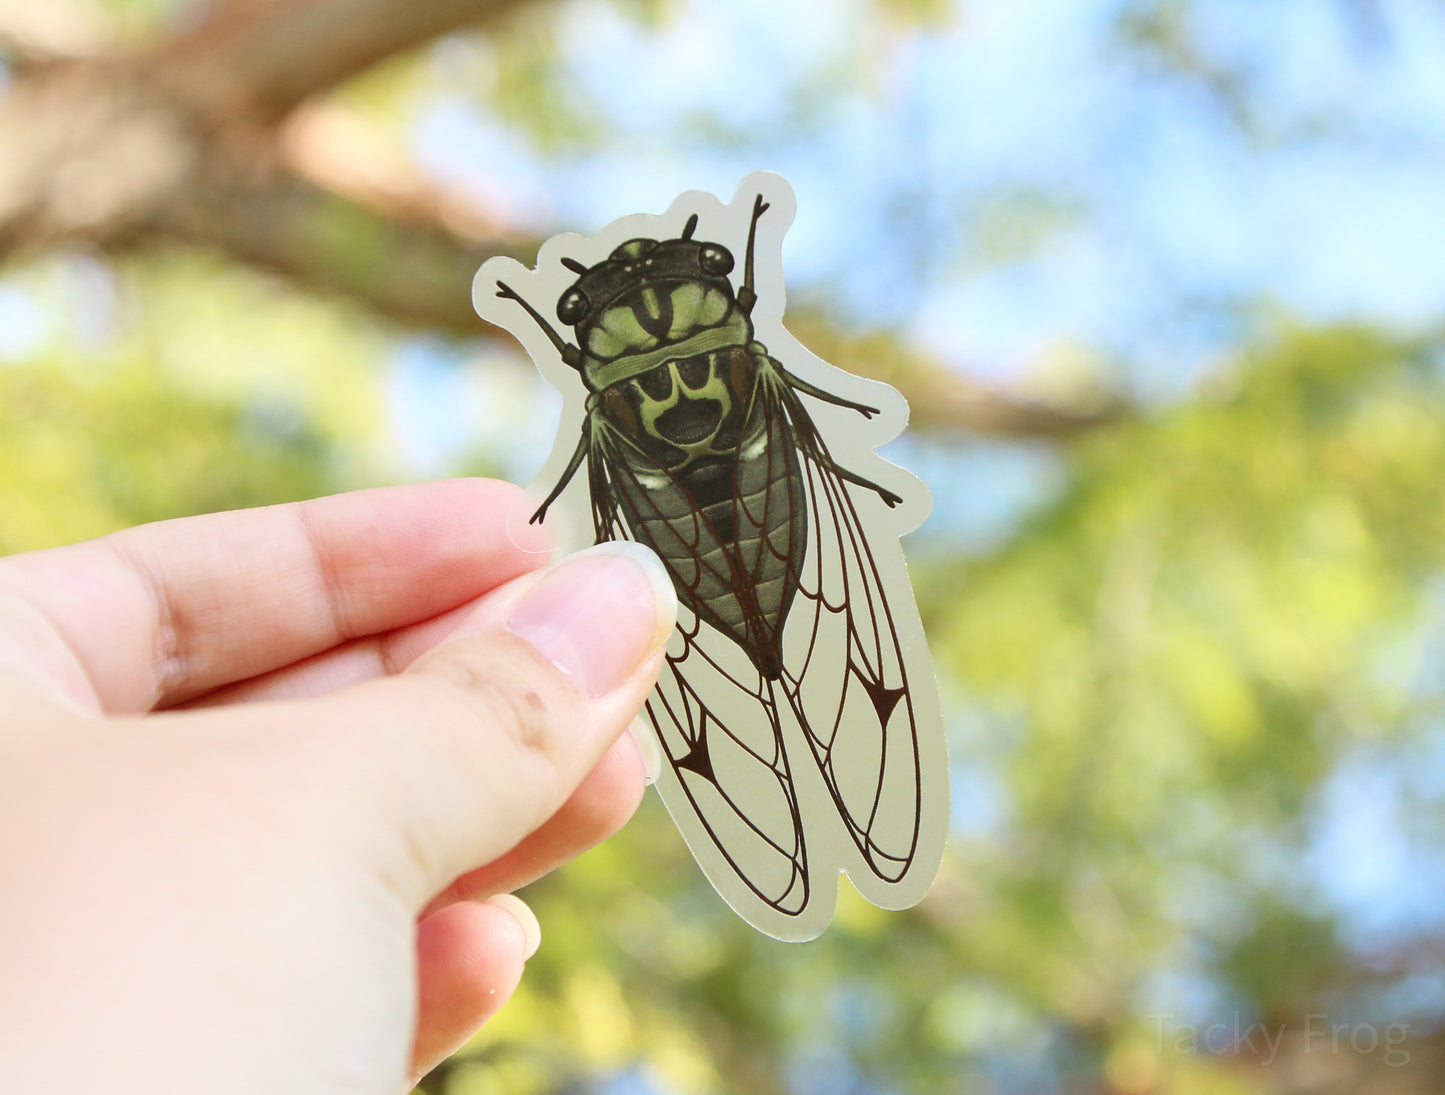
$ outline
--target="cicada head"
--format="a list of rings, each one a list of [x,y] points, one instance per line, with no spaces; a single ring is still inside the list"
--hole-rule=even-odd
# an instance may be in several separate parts
[[[573,261],[566,264],[581,275],[558,299],[557,316],[562,323],[572,327],[585,354],[595,362],[603,363],[681,343],[700,333],[728,323],[737,302],[728,276],[735,264],[731,252],[720,244],[690,239],[690,235],[661,241],[641,237],[621,243],[605,260],[589,268]]]

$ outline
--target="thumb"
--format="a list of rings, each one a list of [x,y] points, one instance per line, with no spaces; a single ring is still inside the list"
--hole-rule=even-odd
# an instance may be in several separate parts
[[[635,716],[655,682],[676,614],[676,597],[666,573],[650,549],[619,541],[581,551],[547,570],[518,578],[483,598],[464,635],[444,641],[397,676],[377,679],[276,711],[288,732],[267,736],[282,756],[266,762],[273,777],[278,760],[307,791],[302,827],[320,823],[325,847],[354,847],[365,864],[417,909],[456,877],[505,853],[555,812]]]

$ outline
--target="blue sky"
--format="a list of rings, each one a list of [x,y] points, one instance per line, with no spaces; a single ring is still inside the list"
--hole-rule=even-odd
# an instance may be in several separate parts
[[[412,149],[424,165],[537,231],[593,231],[625,212],[663,210],[681,190],[702,188],[727,196],[749,170],[776,169],[793,182],[800,208],[784,249],[790,296],[858,329],[887,325],[952,367],[1002,385],[1047,392],[1091,372],[1145,401],[1183,397],[1239,338],[1260,303],[1318,321],[1362,317],[1410,330],[1445,316],[1445,200],[1445,8],[1425,0],[1384,0],[1386,39],[1352,30],[1344,0],[1213,0],[1199,5],[1197,35],[1215,65],[1249,70],[1259,134],[1246,133],[1199,83],[1156,72],[1111,37],[1121,0],[970,0],[934,26],[891,23],[863,0],[677,4],[661,32],[641,27],[607,0],[566,4],[556,34],[563,90],[581,115],[605,120],[593,142],[542,150],[528,134],[495,119],[477,92],[497,63],[486,47],[437,50],[437,94],[417,113]],[[398,435],[420,473],[443,470],[478,430],[497,439],[514,475],[527,480],[545,456],[550,430],[514,430],[519,406],[556,408],[550,393],[494,378],[444,381],[423,360],[439,346],[410,346],[398,361]],[[963,454],[905,441],[889,454],[929,478],[973,484],[940,507],[929,531],[987,548],[1058,482],[1054,460],[1030,446],[984,445]],[[434,390],[406,397],[414,374]]]
[[[1195,370],[1180,354],[1208,355],[1208,331],[1188,342],[1188,313],[1263,293],[1314,319],[1363,314],[1407,326],[1427,322],[1445,310],[1445,280],[1436,263],[1445,242],[1445,204],[1438,200],[1445,144],[1445,10],[1420,0],[1385,3],[1391,35],[1383,45],[1349,34],[1344,6],[1316,0],[1219,0],[1201,6],[1200,35],[1223,63],[1258,67],[1256,102],[1263,129],[1285,135],[1330,121],[1326,135],[1252,143],[1199,86],[1153,73],[1112,44],[1109,27],[1120,0],[974,0],[938,28],[887,27],[864,3],[685,4],[660,35],[638,27],[602,0],[570,5],[558,37],[572,97],[608,122],[604,146],[543,154],[461,96],[434,104],[417,126],[416,150],[439,173],[486,175],[531,224],[589,232],[626,211],[663,209],[681,189],[702,188],[728,194],[746,172],[761,167],[785,173],[798,191],[800,214],[789,239],[788,264],[795,293],[843,312],[858,325],[893,325],[959,367],[1005,380],[1033,367],[1061,344],[1083,343],[1147,390]],[[1058,207],[1053,230],[1015,241],[1016,255],[1002,263],[975,258],[977,238],[1009,233],[1008,216],[990,199],[1021,188]]]
[[[417,113],[413,151],[432,172],[474,191],[532,230],[592,232],[620,214],[664,209],[681,190],[703,188],[728,197],[745,173],[764,167],[787,175],[798,194],[799,213],[784,248],[791,300],[823,308],[842,325],[893,328],[952,367],[1000,384],[1045,392],[1092,372],[1144,401],[1186,396],[1265,304],[1315,320],[1365,317],[1409,330],[1445,316],[1445,200],[1445,8],[1425,0],[1385,0],[1384,40],[1352,28],[1345,0],[1214,0],[1198,5],[1197,35],[1214,65],[1249,70],[1259,135],[1246,133],[1200,84],[1159,72],[1119,47],[1112,30],[1123,0],[972,0],[925,28],[891,22],[862,0],[677,4],[661,32],[643,28],[607,0],[566,4],[556,34],[563,90],[580,115],[602,119],[595,141],[543,151],[528,134],[496,120],[478,94],[498,62],[486,47],[437,50],[437,94]],[[420,472],[442,470],[482,425],[524,480],[541,464],[549,430],[514,430],[519,404],[555,408],[550,393],[473,375],[470,398],[437,397],[426,345],[409,347],[398,362],[398,434]],[[889,454],[934,481],[970,483],[941,504],[929,531],[987,548],[1058,482],[1056,461],[1030,446],[982,445],[963,454],[905,441]],[[406,398],[413,373],[433,389]]]

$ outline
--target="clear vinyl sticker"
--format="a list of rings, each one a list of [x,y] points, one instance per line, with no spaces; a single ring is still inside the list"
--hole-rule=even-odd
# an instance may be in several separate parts
[[[546,512],[565,510],[564,528],[585,529],[596,542],[629,538],[659,555],[677,590],[680,612],[660,680],[645,709],[665,757],[657,789],[702,870],[729,905],[758,929],[784,941],[814,939],[832,920],[840,871],[871,903],[894,910],[915,904],[927,893],[941,860],[948,824],[948,764],[938,689],[899,541],[927,515],[931,500],[923,483],[874,452],[907,424],[907,404],[895,389],[831,367],[804,348],[783,326],[782,239],[796,212],[792,188],[779,176],[759,172],[744,179],[730,205],[705,192],[683,193],[664,214],[621,217],[591,237],[561,234],[542,245],[535,270],[503,257],[487,261],[475,277],[472,299],[481,317],[514,333],[564,400],[557,442],[534,487]]]

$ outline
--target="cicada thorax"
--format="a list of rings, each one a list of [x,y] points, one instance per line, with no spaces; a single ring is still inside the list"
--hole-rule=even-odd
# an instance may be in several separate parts
[[[805,551],[807,518],[798,452],[789,422],[760,382],[768,360],[731,293],[703,281],[643,281],[614,298],[584,331],[584,375],[594,390],[593,411],[622,442],[610,454],[627,472],[613,478],[617,501],[632,536],[655,549],[671,573],[681,601],[702,619],[735,640],[765,677],[776,679],[782,672],[782,630],[797,589],[797,563]]]

